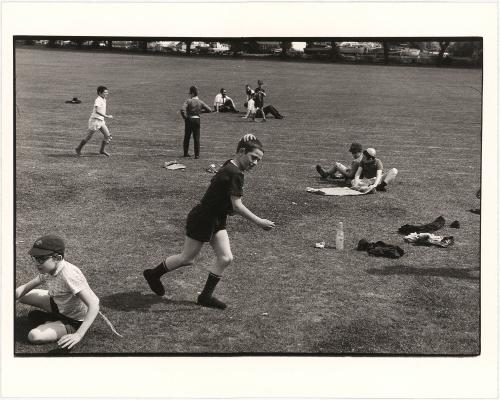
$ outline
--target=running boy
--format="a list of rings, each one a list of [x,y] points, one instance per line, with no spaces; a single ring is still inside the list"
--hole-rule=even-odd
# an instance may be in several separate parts
[[[272,229],[276,225],[272,221],[260,218],[243,205],[241,198],[243,196],[244,172],[253,168],[260,162],[263,156],[263,147],[260,141],[255,138],[248,140],[244,137],[238,143],[235,157],[225,162],[223,166],[212,179],[210,184],[200,203],[193,208],[187,216],[186,227],[186,234],[182,253],[171,256],[152,269],[146,269],[143,274],[149,286],[154,293],[160,296],[165,295],[165,290],[160,280],[161,276],[180,267],[192,265],[203,246],[207,241],[212,247],[216,257],[215,265],[209,270],[209,275],[203,290],[196,300],[199,305],[222,309],[226,309],[226,304],[214,297],[213,292],[224,271],[233,260],[226,224],[227,215],[238,214],[266,230]]]
[[[18,287],[15,293],[16,297],[21,303],[33,306],[43,310],[33,310],[27,316],[39,325],[28,333],[28,340],[32,343],[43,343],[56,342],[62,348],[70,349],[80,342],[95,319],[99,311],[99,300],[88,284],[80,269],[64,260],[65,245],[63,239],[55,235],[46,235],[37,239],[29,252],[40,274],[29,282]],[[44,283],[48,285],[48,290],[37,289],[37,287]]]
[[[105,118],[113,119],[113,115],[106,115],[106,100],[109,94],[109,92],[107,88],[103,86],[98,86],[97,91],[98,95],[94,103],[94,106],[88,122],[88,134],[75,149],[77,155],[80,155],[83,147],[97,131],[101,131],[104,137],[104,139],[101,144],[100,153],[108,157],[111,155],[105,150],[105,146],[111,141],[112,137],[105,123]]]

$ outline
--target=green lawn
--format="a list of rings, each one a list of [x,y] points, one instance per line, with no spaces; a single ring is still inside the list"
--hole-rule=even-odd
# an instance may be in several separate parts
[[[36,272],[27,253],[33,241],[42,234],[55,232],[67,239],[67,260],[80,267],[101,301],[101,309],[125,338],[116,338],[99,317],[73,353],[179,354],[183,353],[378,354],[472,355],[480,353],[480,289],[479,285],[480,217],[467,211],[480,205],[474,194],[480,185],[481,113],[481,70],[197,58],[18,49],[16,59],[16,286],[32,278]],[[246,176],[244,202],[255,213],[276,222],[276,230],[266,233],[240,217],[230,218],[228,230],[235,259],[215,291],[230,306],[224,311],[202,308],[194,303],[204,284],[213,255],[207,246],[195,265],[168,274],[163,280],[168,295],[161,299],[150,293],[141,272],[182,249],[185,216],[202,196],[212,176],[204,170],[211,163],[221,163],[233,155],[238,138],[251,131],[263,141],[266,155],[257,169]],[[178,111],[192,83],[200,88],[200,97],[210,104],[222,86],[242,110],[245,83],[255,86],[257,79],[263,79],[268,90],[267,103],[276,106],[287,118],[257,124],[229,114],[202,115],[202,158],[186,160],[186,171],[167,171],[161,165],[182,155],[183,122]],[[323,185],[314,169],[315,163],[351,162],[347,147],[353,140],[376,149],[385,167],[399,168],[397,182],[385,193],[353,197],[325,197],[306,193],[305,187]],[[101,137],[95,136],[78,159],[73,150],[84,135],[98,84],[109,87],[108,111],[116,118],[108,123],[113,135],[110,160],[97,154]],[[455,244],[447,249],[407,245],[397,230],[402,225],[428,223],[441,214],[446,218],[446,226],[436,234],[455,236]],[[16,305],[15,353],[36,354],[55,350],[55,345],[31,346],[27,341],[27,306]],[[374,258],[354,249],[361,238],[400,245],[407,253],[399,259]],[[323,240],[333,245],[337,221],[345,222],[346,250],[314,249],[314,243]],[[63,103],[76,95],[83,101],[79,106]],[[448,227],[453,220],[460,220],[460,230]]]

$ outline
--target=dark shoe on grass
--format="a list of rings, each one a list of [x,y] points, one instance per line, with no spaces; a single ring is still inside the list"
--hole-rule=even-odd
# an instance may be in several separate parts
[[[185,158],[189,158],[192,156],[189,154],[185,154],[181,157]]]
[[[318,164],[317,166],[316,164],[316,169],[318,173],[319,173],[322,179],[326,179],[328,176],[327,172]]]
[[[226,304],[214,297],[213,296],[209,297],[203,297],[199,295],[197,300],[197,304],[201,305],[201,306],[220,309],[224,309],[228,306]]]
[[[159,296],[163,296],[165,294],[165,290],[159,278],[154,276],[153,271],[154,270],[148,269],[147,269],[143,271],[143,275],[147,282],[150,288],[155,294]]]

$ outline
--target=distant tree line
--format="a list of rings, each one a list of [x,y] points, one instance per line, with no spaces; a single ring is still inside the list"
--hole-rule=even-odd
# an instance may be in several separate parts
[[[365,49],[350,56],[343,53],[342,42],[333,40],[322,42],[306,42],[306,58],[318,58],[332,62],[337,62],[354,59],[358,61],[375,61],[389,64],[403,58],[401,51],[402,45],[408,49],[427,55],[431,63],[439,66],[451,64],[454,59],[470,59],[470,63],[475,66],[482,66],[482,41],[453,40],[431,41],[408,41],[403,44],[399,41],[381,40],[372,42],[378,44],[376,48]],[[159,41],[145,40],[125,41],[103,40],[94,39],[90,40],[69,38],[62,38],[43,41],[29,40],[23,40],[18,44],[31,45],[43,43],[47,48],[67,47],[81,50],[86,49],[97,49],[131,51],[146,53],[155,51],[152,45]],[[223,40],[228,50],[222,54],[233,56],[238,56],[246,54],[254,54],[273,53],[283,59],[296,58],[305,58],[303,52],[293,49],[291,41],[282,41],[268,42],[233,38]],[[193,48],[193,44],[198,42],[194,38],[177,41],[182,45],[182,53],[189,56],[199,52],[199,48]],[[217,38],[202,38],[198,40],[208,43],[222,40]],[[181,52],[180,47],[173,50]],[[420,57],[414,56],[416,60]]]

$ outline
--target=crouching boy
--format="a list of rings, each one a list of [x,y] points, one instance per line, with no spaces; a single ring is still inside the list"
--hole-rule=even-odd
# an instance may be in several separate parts
[[[37,239],[29,252],[38,271],[39,275],[30,281],[18,287],[15,292],[16,298],[19,302],[41,309],[31,311],[28,316],[37,326],[28,333],[28,340],[32,343],[43,343],[56,342],[62,348],[70,349],[80,342],[94,321],[99,311],[99,300],[88,284],[80,269],[64,259],[65,245],[63,239],[55,235],[46,235]],[[36,288],[45,283],[49,290]]]

